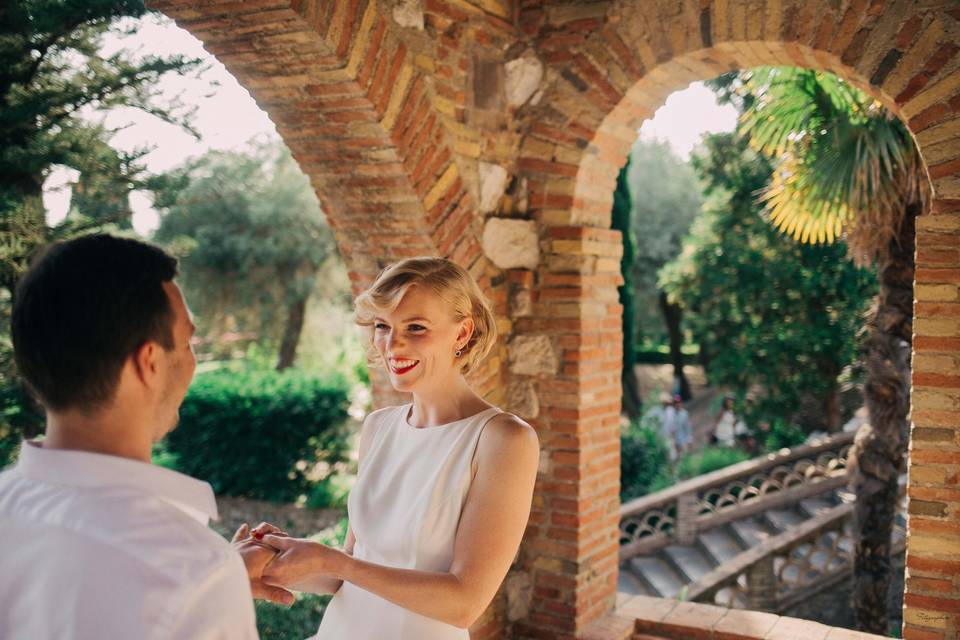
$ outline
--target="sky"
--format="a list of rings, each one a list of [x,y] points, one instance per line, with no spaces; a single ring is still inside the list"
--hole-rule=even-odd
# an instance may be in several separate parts
[[[206,69],[195,77],[181,77],[169,73],[161,82],[159,88],[165,98],[177,98],[186,105],[195,106],[194,125],[201,138],[195,138],[176,125],[169,124],[135,109],[115,109],[104,118],[89,112],[85,115],[92,120],[102,120],[106,126],[120,129],[112,139],[113,147],[126,151],[150,146],[153,150],[141,160],[150,172],[157,173],[166,171],[209,150],[236,150],[245,148],[251,139],[278,138],[274,125],[251,97],[215,58],[206,52],[199,41],[164,16],[151,16],[139,21],[135,34],[126,36],[112,35],[103,42],[107,54],[125,48],[136,56],[149,54],[164,55],[181,54],[206,60]],[[713,95],[702,83],[693,83],[689,88],[673,93],[652,119],[645,121],[640,130],[641,139],[665,139],[682,159],[687,159],[691,151],[705,133],[734,130],[736,113],[732,106],[718,106]],[[44,200],[49,224],[56,224],[66,215],[70,197],[69,182],[76,179],[76,172],[65,168],[53,170],[45,184]],[[134,229],[146,237],[159,225],[159,219],[146,193],[134,192],[131,196]]]

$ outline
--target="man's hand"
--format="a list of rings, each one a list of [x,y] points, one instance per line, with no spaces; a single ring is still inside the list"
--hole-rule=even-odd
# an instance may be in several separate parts
[[[262,577],[265,569],[277,555],[277,550],[259,540],[266,534],[274,535],[281,539],[287,535],[272,525],[264,523],[255,528],[252,535],[247,524],[242,524],[233,537],[232,542],[234,548],[240,555],[246,567],[253,597],[289,606],[294,603],[294,595],[286,589],[264,583]]]

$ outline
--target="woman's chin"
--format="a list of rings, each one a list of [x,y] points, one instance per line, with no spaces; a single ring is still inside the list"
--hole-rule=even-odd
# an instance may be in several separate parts
[[[390,376],[391,383],[395,390],[402,392],[409,392],[413,391],[416,384],[416,378],[409,374],[399,375],[392,372],[391,371]]]

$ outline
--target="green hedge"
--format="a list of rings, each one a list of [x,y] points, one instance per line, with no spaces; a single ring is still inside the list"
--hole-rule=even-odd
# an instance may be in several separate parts
[[[677,466],[677,474],[679,479],[683,480],[706,474],[752,458],[750,454],[740,449],[718,446],[704,448],[680,457]]]
[[[21,441],[35,437],[43,432],[45,420],[42,412],[19,381],[10,379],[0,372],[0,469],[14,462],[18,454]]]
[[[635,421],[621,428],[621,500],[626,501],[670,486],[673,482],[668,452],[666,444],[659,435],[656,425],[643,423]]]
[[[304,473],[319,460],[332,463],[343,459],[348,447],[346,424],[348,401],[348,383],[340,376],[321,378],[296,371],[220,370],[197,375],[180,409],[180,424],[167,438],[165,446],[180,471],[210,483],[217,495],[233,495],[289,503],[310,489]]]

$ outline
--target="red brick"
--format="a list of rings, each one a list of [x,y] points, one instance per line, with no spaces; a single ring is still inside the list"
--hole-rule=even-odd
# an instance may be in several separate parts
[[[916,607],[941,612],[960,613],[960,599],[946,598],[941,598],[909,593],[904,594],[904,604],[908,607]]]
[[[920,629],[908,625],[903,628],[903,640],[946,640],[945,635],[943,632]]]

